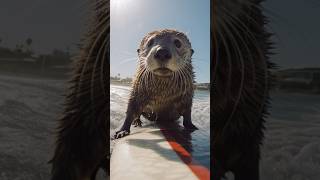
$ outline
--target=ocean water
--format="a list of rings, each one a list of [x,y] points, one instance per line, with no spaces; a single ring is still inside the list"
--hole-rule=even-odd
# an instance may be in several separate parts
[[[53,155],[54,143],[54,133],[58,117],[62,110],[63,96],[65,89],[65,81],[16,77],[0,75],[0,179],[3,180],[32,180],[36,179],[43,180],[50,178],[50,164],[47,163]],[[271,114],[266,120],[266,127],[264,144],[262,148],[262,154],[260,166],[261,180],[320,180],[320,96],[308,94],[280,93],[272,93],[272,103]],[[198,91],[195,95],[195,102],[193,105],[193,122],[198,126],[200,130],[193,132],[191,143],[193,146],[193,155],[198,156],[197,159],[207,159],[204,164],[209,162],[209,143],[208,139],[209,135],[209,101],[210,95],[204,91]],[[111,132],[120,127],[125,117],[127,99],[130,88],[122,86],[111,86],[111,95],[110,99],[111,105]],[[102,171],[99,179],[105,179]]]
[[[66,89],[66,81],[38,78],[18,77],[12,76],[0,75],[0,180],[46,180],[50,179],[51,164],[47,163],[52,158],[53,154],[56,133],[57,121],[63,110],[64,95]],[[106,176],[102,169],[97,174],[97,180],[105,180]]]
[[[319,180],[320,178],[320,95],[277,92],[272,94],[272,105],[269,118],[267,118],[264,145],[262,149],[262,159],[260,164],[261,176],[261,180]]]
[[[199,163],[209,168],[210,168],[210,95],[209,91],[195,91],[193,102],[192,113],[192,122],[200,129],[191,133],[187,133],[183,132],[180,138],[187,141],[184,141],[185,148],[190,152],[195,160]],[[120,128],[125,118],[125,114],[127,106],[129,93],[131,88],[127,86],[111,85],[110,88],[110,117],[111,115],[110,125],[111,131],[110,129],[111,136]],[[116,141],[111,141],[111,150],[113,147]],[[181,128],[183,118],[182,117],[178,120],[180,123]],[[142,121],[146,124],[150,123],[146,120]]]

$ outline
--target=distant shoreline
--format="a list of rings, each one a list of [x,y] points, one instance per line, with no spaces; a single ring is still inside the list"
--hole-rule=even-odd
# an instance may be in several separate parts
[[[16,77],[19,78],[33,79],[50,80],[56,80],[67,81],[68,79],[68,77],[58,76],[58,77],[50,75],[44,74],[42,75],[38,74],[34,74],[19,72],[6,72],[0,71],[0,76]]]
[[[129,86],[131,87],[132,83],[128,82],[115,81],[111,80],[110,83],[110,84],[114,85],[118,85]],[[207,85],[208,86],[197,86],[196,84],[193,86],[196,86],[196,90],[210,91],[208,90],[210,90],[208,85],[206,84],[210,84],[208,83],[202,83]]]
[[[110,81],[110,85],[120,85],[127,86],[131,87],[132,83],[126,83],[122,82]]]

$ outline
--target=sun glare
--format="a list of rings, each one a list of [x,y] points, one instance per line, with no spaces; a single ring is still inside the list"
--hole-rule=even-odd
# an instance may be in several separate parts
[[[111,12],[112,10],[117,11],[121,11],[127,9],[128,6],[130,6],[130,3],[133,1],[131,0],[111,0]]]

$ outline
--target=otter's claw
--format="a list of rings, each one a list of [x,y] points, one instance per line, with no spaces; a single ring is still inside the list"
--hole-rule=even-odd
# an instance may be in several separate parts
[[[198,129],[194,124],[190,123],[185,123],[184,126],[186,129],[191,130],[198,130]]]
[[[126,130],[120,130],[119,132],[118,130],[114,136],[114,139],[118,139],[128,135],[130,134],[130,132]]]
[[[133,127],[142,127],[142,121],[139,119],[137,119],[131,124],[135,126]]]

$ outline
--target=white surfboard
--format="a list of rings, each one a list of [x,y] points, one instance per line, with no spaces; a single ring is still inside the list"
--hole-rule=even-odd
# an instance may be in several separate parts
[[[143,127],[145,128],[134,129],[131,134],[123,138],[116,140],[116,143],[112,153],[110,165],[110,179],[115,180],[122,180],[126,179],[135,180],[194,180],[200,179],[203,180],[210,179],[210,173],[208,169],[198,164],[193,163],[191,155],[181,146],[178,143],[171,140],[168,141],[167,135],[164,131],[154,127]]]

